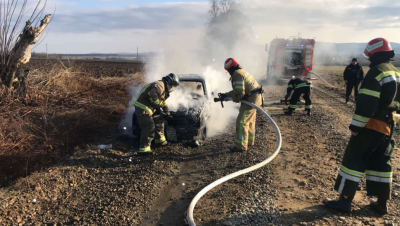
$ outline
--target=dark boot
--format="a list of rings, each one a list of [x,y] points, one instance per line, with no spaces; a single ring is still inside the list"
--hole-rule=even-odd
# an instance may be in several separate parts
[[[293,114],[293,110],[291,109],[289,109],[285,111],[284,114],[287,115],[292,115]]]
[[[163,147],[168,145],[168,142],[167,141],[163,141],[165,142],[159,143],[156,145],[159,147]]]
[[[381,200],[379,199],[375,202],[371,202],[370,204],[371,208],[375,210],[378,214],[383,215],[387,214],[388,212],[387,200]]]
[[[138,152],[138,156],[149,156],[153,155],[153,152],[151,151],[144,152],[140,151]]]
[[[349,98],[346,98],[346,104],[348,104],[349,100]]]
[[[309,110],[305,110],[307,111],[307,116],[311,116],[311,110],[307,109]]]
[[[324,200],[323,203],[327,208],[338,211],[343,212],[350,213],[351,211],[351,205],[353,198],[354,197],[348,197],[346,198],[345,196],[341,195],[339,199],[340,200]]]

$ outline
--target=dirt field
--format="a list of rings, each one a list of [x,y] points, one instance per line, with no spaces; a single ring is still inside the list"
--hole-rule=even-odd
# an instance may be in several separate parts
[[[141,78],[134,66],[125,66],[125,70],[134,72],[118,78],[107,78],[111,73],[98,77],[94,74],[77,77],[71,72],[67,78],[76,80],[73,92],[59,91],[55,94],[51,90],[61,90],[60,86],[67,83],[55,84],[43,87],[40,82],[32,83],[34,107],[2,101],[0,107],[3,122],[16,112],[20,112],[9,121],[16,127],[10,133],[21,134],[12,139],[4,134],[0,139],[7,141],[0,148],[0,177],[4,178],[0,192],[0,225],[165,225],[186,225],[185,214],[191,200],[203,187],[223,176],[260,162],[268,157],[275,147],[276,137],[271,126],[265,119],[258,117],[256,143],[248,153],[232,153],[227,149],[233,144],[234,122],[225,133],[209,139],[199,148],[192,148],[185,144],[173,144],[165,148],[155,149],[156,154],[151,157],[138,157],[133,151],[138,147],[128,139],[122,139],[118,136],[117,125],[129,100],[127,85],[141,83]],[[350,136],[348,129],[355,103],[344,104],[344,87],[341,81],[342,67],[318,67],[313,70],[338,88],[329,88],[320,81],[314,82],[313,96],[313,117],[306,117],[304,111],[297,111],[294,116],[287,117],[280,111],[269,112],[281,129],[283,136],[283,146],[280,154],[272,163],[259,170],[227,182],[213,190],[200,200],[193,214],[198,225],[355,225],[397,225],[400,220],[400,156],[397,149],[393,161],[394,169],[393,198],[390,202],[391,214],[381,218],[367,206],[370,199],[366,197],[365,186],[357,195],[351,215],[325,209],[322,205],[323,198],[337,198],[333,186],[344,151]],[[267,86],[266,91],[267,100],[280,100],[285,94],[286,86]],[[35,122],[40,131],[48,131],[43,135],[37,135],[26,126],[18,127],[19,123],[30,125]],[[95,145],[113,143],[113,149],[99,150]],[[27,135],[31,136],[28,141],[23,140]],[[2,123],[3,128],[8,128],[6,123]]]

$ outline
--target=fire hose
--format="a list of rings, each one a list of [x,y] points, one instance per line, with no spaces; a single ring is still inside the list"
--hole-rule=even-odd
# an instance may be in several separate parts
[[[320,76],[312,72],[310,72],[314,75],[315,75],[323,81],[329,86],[333,88],[334,88],[336,87],[330,84]]]
[[[229,180],[239,176],[256,170],[263,167],[273,160],[278,154],[281,148],[282,140],[281,133],[277,125],[271,117],[261,108],[248,101],[242,100],[241,102],[250,106],[256,109],[270,121],[273,126],[275,131],[277,135],[277,145],[275,151],[268,158],[261,162],[253,166],[236,172],[228,175],[215,181],[201,190],[194,198],[190,204],[187,215],[187,221],[190,226],[196,226],[194,219],[194,209],[197,203],[200,199],[203,196],[212,189],[221,184]],[[218,99],[214,99],[218,101]]]

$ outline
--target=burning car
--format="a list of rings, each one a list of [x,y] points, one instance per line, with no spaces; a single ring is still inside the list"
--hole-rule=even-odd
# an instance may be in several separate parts
[[[207,135],[207,129],[206,122],[209,117],[210,103],[205,81],[201,76],[193,74],[189,74],[185,75],[178,75],[180,80],[180,84],[177,92],[185,94],[183,98],[188,98],[186,102],[190,102],[186,106],[182,105],[175,107],[177,109],[170,108],[170,113],[174,118],[171,120],[165,120],[165,132],[167,140],[171,142],[189,141],[193,141],[194,144],[199,145],[198,141],[206,139]],[[139,138],[141,133],[141,130],[138,124],[136,114],[133,114],[132,129],[134,137]]]

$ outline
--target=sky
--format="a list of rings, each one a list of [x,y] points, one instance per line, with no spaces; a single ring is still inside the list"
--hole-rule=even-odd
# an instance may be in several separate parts
[[[45,38],[33,51],[40,52],[45,52],[47,43],[49,53],[120,53],[135,52],[138,46],[140,52],[161,51],[179,48],[190,49],[197,49],[201,48],[205,25],[207,21],[209,5],[208,1],[147,0],[48,0],[45,13],[55,13],[53,20],[46,31]],[[366,42],[377,37],[384,37],[393,42],[400,42],[400,1],[396,0],[238,0],[241,9],[247,17],[251,28],[255,43],[262,45],[268,43],[275,37],[287,38],[299,34],[304,38],[316,38],[316,41],[341,43],[346,42]],[[28,0],[31,4],[37,0]]]

